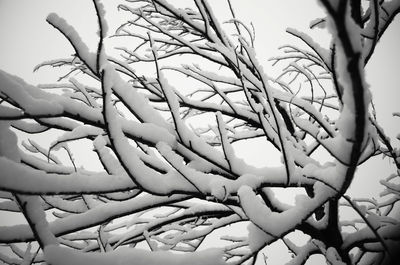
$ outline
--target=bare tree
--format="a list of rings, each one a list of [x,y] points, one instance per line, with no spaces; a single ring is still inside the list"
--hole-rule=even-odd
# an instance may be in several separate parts
[[[207,0],[195,0],[190,8],[177,8],[165,0],[132,0],[118,6],[121,11],[131,13],[131,19],[119,27],[112,36],[108,28],[103,5],[95,0],[94,5],[99,27],[97,48],[95,54],[85,45],[74,28],[56,14],[50,14],[46,21],[62,34],[74,49],[73,57],[45,62],[38,66],[66,67],[70,71],[55,84],[33,86],[0,70],[0,210],[23,213],[28,225],[0,226],[0,241],[7,254],[0,254],[0,259],[7,264],[28,264],[45,262],[55,264],[263,264],[264,248],[276,242],[284,242],[293,259],[287,264],[305,264],[313,254],[322,254],[328,264],[387,264],[395,261],[400,232],[396,209],[400,190],[398,185],[400,164],[399,153],[377,122],[364,71],[381,37],[400,10],[400,1],[320,0],[327,17],[315,20],[310,27],[325,27],[332,35],[330,47],[326,49],[304,33],[289,28],[288,33],[303,41],[304,47],[287,45],[282,48],[283,53],[271,60],[284,68],[278,77],[272,77],[265,72],[254,50],[255,30],[235,16],[234,6],[227,0],[231,19],[225,22],[234,30],[227,32]],[[354,178],[357,167],[375,156],[387,156],[397,168],[390,177],[382,180],[383,200],[350,198],[346,193]],[[235,143],[256,139],[268,142],[281,155],[282,165],[276,168],[268,163],[262,168],[252,166],[236,156]],[[83,139],[92,148],[103,168],[96,172],[79,167],[68,144]],[[224,246],[207,249],[206,242],[211,235],[237,222],[248,229],[248,236],[234,236],[228,232],[220,238],[226,242]],[[45,134],[54,131],[57,138],[47,150],[31,139],[17,145],[17,135]],[[131,47],[118,48],[120,56],[111,56],[106,47],[108,38],[133,39]],[[293,188],[298,194],[294,205],[285,204],[273,191],[277,188]],[[348,207],[358,215],[354,220],[342,220],[338,211]],[[313,155],[318,149],[329,153],[330,163],[321,164]],[[296,245],[289,236],[294,233],[305,236],[304,245]],[[192,82],[174,82],[167,77],[172,73],[179,74]],[[65,151],[70,161],[57,158],[58,149]],[[71,73],[81,73],[81,78],[72,78]],[[150,65],[154,71],[139,70]]]

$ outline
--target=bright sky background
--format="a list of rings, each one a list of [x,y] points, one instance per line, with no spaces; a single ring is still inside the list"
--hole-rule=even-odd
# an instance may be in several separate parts
[[[60,33],[45,21],[48,14],[54,12],[63,17],[79,32],[83,40],[87,42],[89,47],[95,50],[97,25],[92,0],[0,0],[0,69],[23,78],[29,83],[36,84],[56,81],[58,77],[52,69],[46,68],[35,73],[32,72],[34,66],[43,61],[58,58],[68,57],[73,51],[69,44]],[[286,43],[293,43],[294,39],[285,34],[285,28],[289,26],[306,31],[309,22],[315,18],[323,16],[323,12],[314,0],[282,0],[278,1],[266,0],[231,0],[237,17],[246,23],[253,22],[256,30],[256,47],[259,60],[265,62],[266,69],[270,70],[266,62],[269,57],[280,54],[276,47]],[[367,79],[373,94],[379,120],[390,136],[395,145],[399,146],[395,139],[400,127],[400,118],[395,118],[390,115],[395,111],[400,112],[400,104],[397,103],[400,98],[400,51],[400,19],[396,18],[379,44],[372,59],[367,68]],[[387,176],[390,168],[388,160],[375,159],[368,167],[362,167],[358,172],[358,185],[362,185],[362,189],[357,189],[357,195],[365,197],[378,196],[378,180]],[[117,17],[116,4],[123,1],[105,0],[106,16],[110,19],[117,19],[116,23],[111,23],[110,27],[115,28],[122,19]],[[226,0],[209,0],[216,8],[217,14],[224,16],[224,11],[227,7]],[[238,152],[250,153],[255,161],[265,155],[251,145],[255,149],[244,149]],[[324,41],[324,34],[317,32],[316,39]],[[188,3],[193,1],[174,0],[170,2]]]

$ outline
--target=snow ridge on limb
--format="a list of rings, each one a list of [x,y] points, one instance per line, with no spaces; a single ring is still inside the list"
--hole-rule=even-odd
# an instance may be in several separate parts
[[[264,248],[278,241],[285,244],[291,255],[290,265],[306,263],[310,255],[321,253],[331,263],[362,263],[364,254],[389,257],[385,242],[398,236],[391,237],[388,232],[398,228],[398,222],[391,216],[398,200],[397,173],[381,183],[387,188],[384,195],[396,195],[381,203],[372,199],[356,203],[344,194],[353,177],[356,166],[376,155],[383,154],[397,161],[397,149],[367,112],[369,97],[365,83],[363,69],[378,40],[398,8],[398,1],[324,1],[328,17],[312,23],[327,27],[335,34],[330,48],[325,49],[301,31],[289,30],[290,34],[304,41],[308,47],[300,48],[290,44],[282,47],[284,55],[273,58],[274,63],[291,60],[276,79],[265,74],[252,47],[256,47],[254,31],[234,16],[233,1],[227,1],[232,18],[220,23],[218,9],[213,10],[211,1],[195,0],[191,7],[179,8],[164,0],[134,0],[118,7],[134,17],[118,28],[115,36],[139,40],[131,46],[119,48],[120,59],[108,57],[104,45],[112,44],[105,39],[108,35],[106,15],[101,1],[93,0],[99,28],[97,54],[90,53],[75,30],[60,18],[50,14],[48,20],[74,45],[75,53],[72,58],[48,61],[39,66],[71,66],[71,71],[61,78],[70,82],[33,87],[3,72],[0,76],[12,89],[0,87],[0,118],[6,120],[5,141],[0,137],[0,166],[7,168],[0,179],[0,206],[2,210],[25,213],[28,220],[42,223],[32,209],[53,213],[55,220],[37,228],[27,225],[0,227],[0,241],[8,244],[12,251],[19,254],[12,242],[38,242],[46,249],[35,257],[28,246],[20,260],[37,262],[74,259],[75,263],[114,262],[117,255],[137,259],[145,256],[159,264],[161,259],[176,259],[172,252],[195,252],[208,258],[233,264],[258,264]],[[73,149],[63,144],[81,139],[93,143],[94,151],[106,173],[98,173],[79,168],[64,165],[65,161],[32,140],[22,142],[26,154],[10,147],[9,126],[28,134],[53,133],[53,129],[61,130],[49,149],[65,147],[71,160]],[[283,156],[280,167],[270,167],[269,153],[265,155],[265,166],[259,168],[248,164],[240,158],[235,145],[250,139],[268,144]],[[215,256],[200,251],[212,236],[231,224],[249,222],[247,236],[222,236],[229,244]],[[34,195],[43,197],[24,209],[19,209],[17,200],[10,192]],[[275,187],[306,194],[295,197],[294,205],[283,203]],[[362,219],[342,220],[338,209],[351,206]],[[311,238],[300,247],[291,241],[291,235],[303,233]],[[83,85],[84,78],[67,78],[78,71],[95,83],[91,87]],[[189,84],[169,78],[170,71],[189,78]],[[329,153],[331,162],[322,164],[319,155],[321,150]],[[51,234],[66,248],[44,247],[52,243]],[[344,227],[358,228],[359,223],[369,228],[345,233]],[[153,64],[156,69],[157,76],[141,66]],[[152,252],[136,252],[144,243]],[[183,256],[200,263],[194,253]],[[73,248],[80,252],[101,252],[96,254],[77,253],[66,249]],[[203,115],[210,124],[196,123]],[[358,95],[365,104],[357,106]],[[349,256],[349,251],[358,251],[357,256]],[[167,66],[184,61],[180,66]]]
[[[90,174],[90,175],[78,172],[66,175],[47,173],[45,171],[37,170],[15,162],[3,157],[0,157],[0,166],[4,169],[0,177],[0,189],[25,194],[45,194],[49,195],[60,194],[84,194],[103,193],[129,190],[135,187],[131,182],[127,176],[109,175],[105,173]]]
[[[350,155],[349,160],[345,162],[348,168],[341,192],[345,192],[349,186],[352,180],[362,151],[362,147],[366,138],[366,126],[368,118],[368,106],[370,102],[370,95],[367,84],[364,79],[365,75],[363,65],[360,26],[356,24],[350,14],[351,10],[348,1],[340,1],[334,4],[330,1],[321,0],[322,3],[326,9],[329,16],[329,20],[330,30],[333,35],[337,49],[337,58],[336,71],[338,75],[337,80],[343,88],[343,97],[342,95],[343,106],[337,124],[340,133],[346,141],[352,142],[351,147],[347,151]]]
[[[55,28],[61,32],[68,40],[71,44],[75,51],[77,55],[89,68],[95,74],[96,64],[96,56],[94,53],[90,52],[88,46],[84,43],[79,35],[73,27],[64,19],[60,17],[54,13],[48,15],[46,20],[50,24]]]
[[[102,84],[103,94],[103,111],[106,124],[106,128],[109,135],[110,142],[120,162],[136,185],[148,192],[159,195],[169,195],[175,191],[189,192],[193,192],[193,186],[188,183],[183,179],[179,177],[171,171],[166,174],[162,175],[158,172],[146,166],[140,159],[137,154],[137,150],[131,146],[123,133],[119,119],[111,101],[112,88],[114,87],[113,78],[113,68],[110,66],[103,66],[102,75],[103,80]],[[152,185],[155,183],[162,183],[162,185]]]
[[[47,262],[53,265],[65,265],[69,264],[84,265],[104,265],[115,264],[116,260],[121,265],[132,264],[132,261],[135,261],[135,265],[155,265],[159,264],[172,265],[184,265],[188,264],[199,265],[223,265],[227,264],[223,259],[223,251],[220,249],[209,249],[192,253],[182,254],[176,254],[165,251],[159,251],[153,252],[145,250],[131,248],[129,249],[121,249],[102,254],[96,253],[84,253],[73,250],[55,246],[50,246],[45,248],[45,258]]]
[[[276,129],[279,140],[280,145],[282,154],[283,155],[284,165],[286,169],[286,185],[289,185],[291,175],[294,174],[295,167],[294,160],[290,150],[294,147],[290,146],[289,133],[285,124],[278,112],[274,103],[274,98],[270,87],[268,83],[269,78],[268,78],[263,69],[256,58],[254,53],[254,49],[249,47],[242,42],[242,44],[246,51],[248,55],[250,60],[254,66],[261,79],[262,85],[263,90],[262,91],[264,95],[272,116],[273,124],[275,124]],[[265,106],[264,110],[268,108]]]
[[[45,213],[41,205],[40,201],[39,196],[30,196],[15,194],[15,198],[21,209],[21,210],[28,222],[32,231],[40,246],[43,250],[47,246],[54,245],[58,245],[58,241],[54,235],[50,230],[49,225],[46,219]]]
[[[51,96],[43,92],[28,84],[20,78],[9,74],[1,70],[0,71],[0,92],[7,97],[13,99],[17,104],[23,108],[23,111],[29,115],[35,115],[39,116],[46,115],[50,112],[55,114],[53,115],[59,115],[63,110],[62,106],[55,101],[51,101]]]
[[[37,241],[42,249],[46,246],[51,245],[57,245],[58,241],[52,232],[50,231],[48,223],[46,219],[45,213],[42,207],[39,196],[29,196],[16,193],[12,193],[12,195],[15,199],[15,201],[28,222],[29,226]],[[17,146],[17,135],[9,129],[9,123],[0,120],[0,159],[3,161],[9,161],[18,165],[17,162],[20,162],[19,150]],[[0,166],[2,169],[0,176],[4,175],[5,171],[11,172],[13,177],[20,174],[7,166]],[[12,183],[16,181],[14,179],[11,181],[7,181]],[[8,151],[2,151],[7,147]],[[5,181],[1,181],[2,185]]]
[[[80,231],[90,227],[94,227],[98,225],[112,220],[122,216],[127,216],[131,214],[140,212],[155,207],[171,204],[178,201],[183,201],[191,197],[187,195],[158,196],[147,194],[145,195],[124,200],[100,205],[90,209],[83,213],[71,215],[56,220],[49,223],[49,229],[57,237],[78,231]],[[34,241],[35,237],[32,231],[28,225],[15,225],[13,226],[0,226],[0,242],[2,243],[25,242]],[[79,233],[75,236],[79,237]]]

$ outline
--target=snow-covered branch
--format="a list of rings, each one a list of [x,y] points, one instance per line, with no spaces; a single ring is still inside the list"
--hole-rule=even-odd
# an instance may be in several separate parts
[[[69,70],[57,83],[34,86],[0,69],[0,214],[20,214],[28,224],[0,226],[0,242],[10,255],[0,254],[0,260],[8,264],[28,264],[44,262],[51,264],[90,264],[129,263],[133,260],[143,264],[259,264],[266,247],[282,242],[291,254],[289,264],[305,264],[312,254],[322,254],[328,264],[366,264],[369,257],[379,265],[396,258],[392,245],[399,242],[400,225],[395,211],[400,200],[399,175],[400,153],[396,141],[390,139],[370,108],[372,100],[365,70],[383,34],[400,10],[400,1],[382,1],[320,0],[326,16],[312,21],[310,28],[325,29],[331,36],[328,48],[305,32],[291,28],[286,32],[304,45],[287,44],[281,47],[282,54],[271,58],[272,65],[283,70],[276,74],[268,73],[258,52],[254,28],[240,19],[233,1],[226,1],[227,21],[221,21],[219,11],[210,0],[196,0],[182,8],[166,0],[128,0],[117,8],[131,17],[115,30],[107,21],[107,11],[101,0],[94,0],[93,13],[97,19],[98,31],[96,47],[87,47],[77,30],[56,14],[47,16],[47,22],[63,35],[74,50],[72,57],[50,60],[37,65],[35,72],[44,67],[62,67]],[[379,201],[374,198],[350,199],[347,194],[357,175],[355,170],[377,156],[387,156],[395,167],[392,175],[380,181],[385,200]],[[249,143],[269,148],[261,166],[256,166],[239,152],[239,146]],[[294,203],[288,203],[278,195],[278,188],[296,192]],[[225,233],[219,239],[224,245],[215,250],[207,245],[218,233]],[[247,235],[233,236],[230,228],[237,225],[247,229]],[[357,217],[348,220],[339,214],[344,209],[351,210]],[[308,238],[300,245],[291,240],[293,234]],[[113,41],[130,39],[130,45],[118,46]],[[270,155],[278,154],[281,162],[273,165]],[[246,157],[260,150],[245,149]]]

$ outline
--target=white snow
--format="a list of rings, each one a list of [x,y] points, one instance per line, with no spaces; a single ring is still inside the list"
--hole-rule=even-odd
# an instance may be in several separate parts
[[[329,264],[336,265],[345,265],[347,264],[342,261],[341,261],[340,257],[335,248],[331,247],[329,247],[326,251],[325,255],[326,255],[327,262],[329,262]]]
[[[52,174],[39,170],[31,168],[25,165],[14,162],[4,157],[0,157],[0,167],[2,170],[2,174],[0,174],[0,189],[24,193],[44,194],[48,193],[55,194],[63,194],[67,193],[71,194],[90,193],[108,192],[122,190],[126,190],[134,188],[135,186],[127,176],[115,176],[104,173],[98,173],[90,175],[82,174],[78,172],[66,175]]]
[[[50,98],[40,98],[45,94],[40,91],[34,87],[29,85],[24,81],[20,78],[9,74],[1,70],[0,71],[0,91],[5,95],[11,98],[16,101],[19,106],[22,106],[24,111],[32,115],[45,115],[49,113],[62,113],[62,108],[57,102],[50,100],[46,100]]]
[[[46,219],[45,213],[41,205],[40,198],[39,196],[32,196],[20,195],[18,194],[14,196],[20,205],[25,216],[29,221],[37,237],[38,242],[43,246],[54,245],[58,244],[56,237],[52,233],[49,228],[49,225]]]
[[[139,152],[128,141],[123,132],[121,127],[121,123],[113,106],[111,102],[111,87],[114,87],[114,81],[113,77],[115,76],[112,69],[105,68],[105,81],[103,85],[104,86],[105,100],[105,114],[108,124],[109,135],[118,157],[121,163],[128,172],[127,172],[134,182],[146,191],[157,194],[168,194],[175,190],[191,190],[193,189],[190,184],[184,178],[176,176],[175,174],[165,174],[163,175],[151,168],[146,166],[137,154]],[[159,183],[159,185],[154,185],[154,183]]]
[[[210,249],[191,253],[179,254],[175,254],[171,252],[163,251],[158,251],[152,252],[140,249],[130,248],[119,249],[117,250],[105,253],[83,253],[75,250],[54,246],[49,246],[44,249],[46,262],[55,265],[68,265],[72,264],[79,265],[108,265],[112,264],[119,265],[126,265],[130,264],[141,265],[157,265],[161,264],[168,265],[185,265],[189,264],[194,265],[222,265],[226,264],[222,257],[222,250],[216,249]]]
[[[17,142],[17,138],[16,134],[12,131],[10,129],[10,122],[0,120],[0,159],[9,159],[13,161],[19,162],[20,158],[19,149],[18,151]],[[1,176],[3,174],[0,174],[0,178]],[[0,167],[1,168],[3,169],[3,167]]]
[[[54,13],[48,14],[47,20],[48,22],[62,32],[68,39],[71,43],[81,59],[87,64],[89,68],[93,70],[96,69],[96,55],[90,51],[86,44],[84,43],[79,35],[75,29],[64,19],[60,17]]]
[[[71,131],[64,132],[57,138],[58,139],[49,145],[56,150],[58,149],[58,146],[64,142],[81,139],[90,136],[96,136],[102,134],[104,131],[101,129],[93,126],[87,125],[82,125],[75,128]]]
[[[23,115],[23,112],[20,110],[16,108],[11,108],[6,106],[0,105],[0,117],[8,118],[15,117],[19,117]]]
[[[267,234],[262,230],[258,227],[252,223],[249,223],[247,227],[248,233],[248,238],[249,246],[250,250],[255,251],[256,251],[262,248],[268,240],[271,240],[271,236]]]
[[[66,216],[67,217],[50,222],[49,226],[52,233],[57,236],[67,234],[71,232],[98,225],[115,218],[142,211],[153,207],[184,200],[190,197],[186,195],[173,195],[168,197],[164,196],[157,196],[147,194],[120,202],[113,202],[97,206],[83,213]],[[28,225],[16,225],[12,226],[0,226],[0,233],[2,242],[29,241],[34,239],[33,233]]]
[[[312,47],[321,59],[322,61],[328,65],[330,65],[330,51],[327,49],[323,47],[310,36],[305,33],[293,28],[288,28],[287,31],[292,34],[300,37],[311,47]]]
[[[95,0],[94,2],[96,6],[98,11],[98,15],[99,17],[102,29],[102,36],[100,36],[98,37],[104,38],[107,36],[108,32],[108,24],[106,18],[105,20],[105,16],[106,12],[103,3],[100,1],[102,0]],[[97,33],[100,34],[100,32]]]

